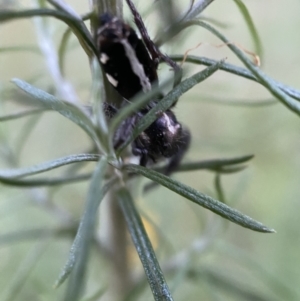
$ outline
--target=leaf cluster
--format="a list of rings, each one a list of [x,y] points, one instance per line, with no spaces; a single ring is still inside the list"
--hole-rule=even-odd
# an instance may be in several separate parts
[[[100,99],[106,99],[103,95],[103,85],[99,85],[101,73],[97,58],[97,50],[90,32],[83,21],[93,16],[93,12],[79,16],[60,1],[49,1],[53,8],[44,7],[33,9],[0,11],[0,23],[9,22],[25,18],[40,17],[54,18],[65,23],[68,28],[63,35],[59,50],[59,70],[64,76],[64,59],[71,32],[75,35],[91,63],[94,83],[92,92],[97,109],[94,109],[90,115],[84,106],[67,101],[40,89],[20,79],[13,79],[12,82],[32,99],[40,103],[43,107],[0,117],[0,121],[4,122],[47,111],[55,111],[81,128],[91,140],[95,150],[93,153],[71,155],[29,167],[0,170],[0,183],[27,188],[42,186],[64,185],[68,183],[90,180],[85,208],[70,251],[69,257],[55,285],[60,286],[70,275],[65,300],[80,300],[84,277],[91,245],[93,241],[98,208],[107,191],[113,191],[126,221],[128,229],[144,268],[146,276],[155,300],[173,300],[169,289],[141,219],[141,215],[134,202],[127,184],[133,178],[138,175],[146,178],[172,191],[185,199],[209,210],[229,221],[246,228],[259,232],[270,233],[275,231],[226,204],[220,178],[222,174],[234,173],[244,170],[245,164],[254,157],[250,155],[227,159],[220,159],[183,163],[175,172],[186,172],[205,169],[217,174],[215,185],[219,200],[195,190],[191,187],[162,174],[162,168],[148,168],[126,163],[122,159],[125,148],[156,119],[157,113],[168,109],[189,90],[220,70],[234,74],[256,82],[264,87],[281,103],[296,114],[300,116],[300,92],[269,77],[257,66],[234,44],[212,26],[199,19],[199,15],[211,1],[191,1],[194,5],[165,32],[157,40],[158,45],[167,41],[189,27],[197,26],[209,31],[227,45],[246,67],[242,68],[222,61],[188,55],[185,59],[188,63],[206,66],[206,68],[185,79],[172,89],[137,125],[131,137],[118,149],[114,150],[112,141],[116,130],[125,119],[138,110],[170,83],[171,78],[146,94],[138,95],[122,110],[117,115],[110,124],[106,124]],[[94,172],[86,174],[80,173],[54,178],[29,178],[66,165],[71,165],[91,161],[96,162]],[[258,53],[261,53],[261,42],[250,15],[242,1],[234,0],[244,16]],[[170,57],[175,61],[184,60],[184,55],[174,55]]]

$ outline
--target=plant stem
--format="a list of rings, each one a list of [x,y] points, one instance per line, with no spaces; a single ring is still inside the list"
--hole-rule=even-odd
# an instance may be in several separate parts
[[[132,279],[128,265],[127,246],[127,234],[125,221],[123,215],[120,210],[115,195],[115,189],[112,189],[107,195],[101,207],[99,229],[98,235],[100,239],[101,245],[107,253],[111,264],[111,272],[108,273],[110,279],[107,279],[108,289],[105,295],[100,299],[107,301],[116,301],[121,299],[128,291],[132,285]],[[109,12],[119,17],[122,17],[122,0],[90,0],[91,9],[95,10],[98,15],[104,12]],[[112,99],[118,97],[117,93],[113,89],[111,85],[106,81],[104,84],[105,96],[103,100],[109,102],[113,102]],[[91,31],[95,33],[95,26],[97,26],[97,19],[95,22],[91,22]],[[103,76],[104,81],[107,79]],[[118,103],[117,98],[115,103]]]
[[[100,229],[99,236],[101,244],[104,248],[110,260],[111,266],[111,270],[108,274],[110,278],[106,280],[109,284],[107,292],[103,297],[105,301],[114,301],[120,300],[122,296],[126,295],[132,286],[132,279],[128,265],[127,246],[127,234],[125,221],[117,202],[115,195],[115,189],[109,192],[101,207],[100,214]]]

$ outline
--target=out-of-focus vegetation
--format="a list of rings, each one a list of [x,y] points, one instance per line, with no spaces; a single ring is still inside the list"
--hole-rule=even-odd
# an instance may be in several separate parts
[[[202,192],[217,198],[222,194],[227,204],[275,229],[277,234],[257,233],[230,223],[162,187],[158,187],[147,194],[142,194],[142,182],[136,192],[137,204],[175,300],[300,300],[300,262],[298,258],[300,243],[298,225],[299,206],[300,158],[299,117],[270,95],[268,91],[256,83],[219,70],[210,78],[185,94],[175,107],[176,116],[192,132],[192,144],[184,162],[217,158],[236,157],[249,154],[255,155],[244,170],[237,173],[217,175],[209,171],[198,171],[174,174],[174,178]],[[88,187],[88,182],[78,182],[63,186],[28,188],[0,185],[0,300],[57,300],[64,295],[64,285],[54,290],[53,285],[67,258],[85,203]],[[0,24],[0,117],[36,108],[36,103],[32,103],[9,82],[13,78],[20,78],[52,94],[59,93],[53,88],[58,84],[44,52],[58,50],[66,25],[49,17],[46,28],[53,45],[44,50],[38,20],[19,20]],[[3,169],[29,166],[73,154],[89,152],[91,144],[86,134],[70,121],[53,112],[45,112],[0,123],[0,162]],[[265,1],[245,1],[262,41],[261,68],[272,78],[299,89],[300,43],[298,30],[300,2],[294,0],[271,2]],[[233,0],[216,1],[205,10],[203,15],[234,43],[255,52],[255,48],[244,19]],[[192,27],[173,39],[164,51],[169,54],[181,54],[203,42],[203,44],[188,54],[207,57],[219,60],[227,57],[226,62],[242,66],[241,62],[225,47],[215,47],[223,44],[204,29]],[[68,46],[65,66],[65,89],[73,88],[81,103],[90,105],[92,83],[89,60],[73,35]],[[105,300],[105,292],[109,284],[110,267],[105,256],[94,246],[91,254],[85,293],[87,297],[97,294]],[[152,35],[163,22],[152,1],[146,8],[141,0],[138,6]],[[141,266],[131,244],[128,251],[132,268],[141,279]],[[88,1],[73,1],[69,3],[80,15],[89,11]],[[153,300],[149,288],[132,294],[131,300]],[[184,63],[185,77],[199,71],[201,67]],[[70,166],[44,174],[50,177],[60,177],[63,172],[70,172]],[[33,3],[10,3],[10,8],[29,8]],[[91,172],[95,166],[94,162],[84,165],[82,172]],[[1,1],[0,12],[7,8],[7,2]],[[126,21],[133,19],[125,8]],[[187,5],[179,0],[177,6],[183,8]],[[165,76],[165,68],[161,66],[160,73]]]

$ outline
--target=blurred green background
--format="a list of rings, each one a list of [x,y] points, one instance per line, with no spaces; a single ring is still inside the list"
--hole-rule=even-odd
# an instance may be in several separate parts
[[[229,205],[275,229],[277,234],[261,234],[233,225],[161,187],[146,195],[138,194],[138,206],[152,222],[144,219],[161,263],[186,250],[199,241],[208,245],[191,256],[191,261],[169,275],[167,279],[176,300],[300,300],[299,219],[300,148],[299,117],[279,103],[262,106],[252,104],[273,98],[260,84],[220,71],[206,81],[197,86],[182,97],[175,110],[178,119],[189,128],[192,134],[192,144],[185,161],[232,157],[250,154],[256,155],[245,170],[236,174],[225,175],[221,177],[226,199]],[[26,189],[10,187],[0,184],[0,300],[58,300],[63,294],[64,286],[54,291],[52,286],[66,260],[73,235],[48,236],[42,232],[30,232],[33,237],[28,237],[19,231],[36,229],[40,230],[61,228],[71,220],[79,221],[84,204],[88,183],[78,183],[62,187]],[[28,166],[72,154],[87,152],[91,145],[88,137],[76,126],[52,111],[0,124],[0,159],[2,168]],[[278,1],[244,0],[254,21],[263,44],[262,69],[272,78],[299,89],[300,43],[300,2],[295,0]],[[16,77],[31,82],[36,86],[51,92],[53,84],[45,59],[40,53],[34,23],[28,19],[0,24],[0,116],[27,109],[26,101],[14,89],[9,79]],[[187,30],[164,49],[167,53],[181,54],[203,41],[202,46],[189,53],[216,59],[227,58],[227,62],[242,65],[226,47],[214,47],[222,43],[203,29],[194,27]],[[203,15],[223,23],[224,27],[219,28],[229,39],[249,50],[254,50],[244,19],[232,0],[215,1]],[[73,35],[70,44],[66,64],[66,77],[76,91],[82,103],[89,104],[91,79],[88,59]],[[109,269],[104,258],[94,250],[90,265],[86,296],[92,295],[98,289],[107,287]],[[174,178],[216,198],[214,186],[214,174],[206,171],[175,174]],[[59,44],[66,25],[58,21],[48,19],[50,31],[54,38],[55,48]],[[154,35],[161,20],[154,10],[145,20],[147,28]],[[88,1],[67,1],[80,15],[88,11]],[[190,264],[199,269],[199,275],[185,275],[184,270]],[[153,300],[148,287],[135,300]],[[140,0],[137,6],[142,13],[154,7],[151,1],[145,8]],[[189,6],[189,1],[177,0],[178,12]],[[187,75],[203,67],[185,64]],[[65,168],[46,173],[45,176],[60,176]],[[22,8],[33,6],[31,1],[19,1]],[[139,269],[140,265],[134,256],[132,263],[135,269]],[[18,51],[8,50],[12,46],[24,48]],[[84,170],[92,170],[94,164],[88,164]],[[126,7],[126,20],[132,20]],[[8,3],[0,2],[0,10]]]

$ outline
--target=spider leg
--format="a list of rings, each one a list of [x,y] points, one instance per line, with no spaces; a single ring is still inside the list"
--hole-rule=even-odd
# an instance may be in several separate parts
[[[140,160],[140,165],[146,167],[148,160],[148,156],[146,154],[142,154],[144,155],[141,155]]]
[[[175,75],[174,82],[174,86],[178,85],[181,81],[182,75],[182,70],[180,66],[169,57],[161,52],[159,49],[151,39],[148,33],[144,23],[141,17],[136,8],[131,0],[126,0],[127,3],[132,13],[135,22],[141,35],[144,42],[151,56],[155,63],[157,69],[157,67],[160,61],[164,61],[166,63],[172,68],[173,68]]]

